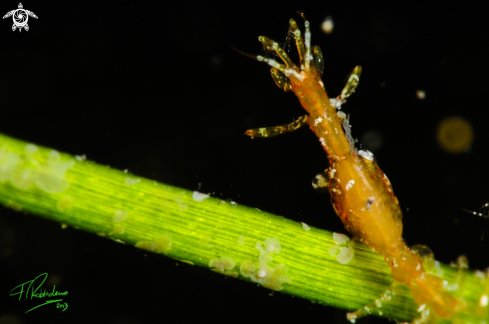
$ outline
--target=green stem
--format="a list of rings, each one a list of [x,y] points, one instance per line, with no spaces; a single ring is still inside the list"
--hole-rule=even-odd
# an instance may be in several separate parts
[[[389,268],[381,257],[358,242],[344,241],[344,236],[304,225],[263,211],[149,180],[50,149],[23,142],[0,134],[0,202],[8,207],[41,216],[60,223],[196,265],[227,275],[258,283],[267,288],[280,291],[326,305],[353,310],[372,302],[390,287],[393,280]],[[462,315],[467,322],[479,323],[488,318],[487,307],[478,306],[482,295],[488,293],[488,280],[479,272],[468,272],[463,291],[463,297],[472,315]],[[382,315],[398,321],[411,320],[419,314],[408,288],[404,287],[392,300],[382,304]],[[451,283],[457,280],[457,269],[438,263],[436,274]]]

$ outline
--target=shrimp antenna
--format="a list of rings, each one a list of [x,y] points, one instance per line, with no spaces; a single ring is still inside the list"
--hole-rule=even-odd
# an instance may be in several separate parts
[[[230,43],[229,45],[233,50],[242,55],[253,59],[258,61],[258,58],[254,55],[247,53],[237,49],[238,48],[233,47]]]

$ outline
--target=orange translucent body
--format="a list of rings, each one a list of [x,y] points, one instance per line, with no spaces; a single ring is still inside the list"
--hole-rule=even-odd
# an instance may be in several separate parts
[[[407,247],[402,238],[402,214],[398,201],[392,189],[390,182],[375,162],[360,157],[356,151],[351,151],[335,108],[330,103],[329,98],[323,86],[320,78],[314,66],[310,66],[308,70],[302,71],[303,81],[290,77],[294,92],[299,99],[303,107],[310,115],[308,122],[311,128],[320,140],[328,156],[330,163],[329,174],[330,178],[329,189],[335,211],[351,234],[367,246],[382,255],[390,266],[393,276],[396,281],[410,286],[414,299],[419,305],[429,304],[438,316],[444,318],[450,318],[457,303],[456,299],[448,293],[441,291],[443,283],[441,278],[425,273],[421,257]],[[348,189],[346,184],[353,184]]]
[[[402,213],[397,199],[387,178],[375,162],[360,156],[348,141],[340,119],[325,90],[319,74],[310,57],[307,61],[307,43],[303,42],[302,37],[296,33],[295,37],[301,59],[301,67],[295,66],[274,41],[260,36],[260,41],[270,49],[273,48],[286,64],[278,67],[276,62],[260,57],[259,58],[288,76],[294,92],[309,115],[307,122],[319,139],[329,158],[330,166],[327,171],[330,179],[329,188],[335,210],[349,232],[368,247],[382,255],[390,267],[396,281],[410,286],[414,299],[419,305],[428,304],[439,317],[447,319],[452,317],[457,307],[458,300],[448,293],[442,290],[443,283],[442,279],[425,272],[422,259],[418,254],[407,247],[402,238]],[[291,31],[296,31],[295,22],[291,21]]]

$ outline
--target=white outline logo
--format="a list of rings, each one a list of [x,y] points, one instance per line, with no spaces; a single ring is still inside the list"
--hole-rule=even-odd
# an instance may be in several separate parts
[[[27,32],[29,29],[29,27],[27,23],[28,21],[28,17],[30,16],[34,18],[38,19],[37,15],[36,15],[31,11],[23,9],[23,7],[22,3],[19,3],[18,8],[11,11],[4,15],[3,19],[10,17],[12,15],[14,24],[12,26],[12,31],[14,31],[18,28],[20,33],[23,27]]]

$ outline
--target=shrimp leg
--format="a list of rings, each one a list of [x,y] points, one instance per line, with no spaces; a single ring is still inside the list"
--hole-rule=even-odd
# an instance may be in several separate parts
[[[347,81],[339,96],[335,98],[330,98],[330,102],[337,110],[341,109],[341,105],[345,103],[347,98],[349,98],[355,91],[359,84],[360,77],[362,70],[362,66],[356,66],[352,71],[348,77]]]
[[[305,115],[300,117],[296,120],[289,124],[281,126],[276,126],[260,128],[248,130],[244,133],[252,138],[257,137],[273,137],[287,132],[291,132],[296,130],[308,124],[309,115]]]

